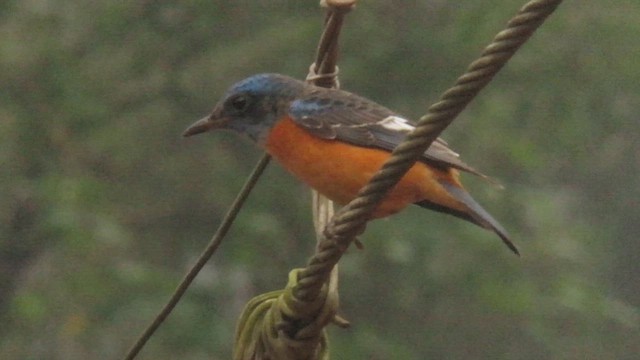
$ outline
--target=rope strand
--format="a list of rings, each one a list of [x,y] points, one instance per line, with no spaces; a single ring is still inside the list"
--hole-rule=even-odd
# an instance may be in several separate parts
[[[359,193],[358,197],[338,211],[332,222],[327,227],[324,238],[318,252],[309,260],[307,268],[301,272],[298,284],[293,293],[301,299],[313,299],[320,291],[334,265],[336,264],[355,236],[364,229],[371,213],[393,185],[397,183],[440,134],[506,63],[520,47],[558,6],[563,0],[534,0],[527,3],[507,24],[506,29],[500,32],[484,50],[479,58],[472,63],[464,74],[458,78],[454,86],[445,92],[439,101],[432,105],[417,124],[415,130],[392,152],[392,156]]]

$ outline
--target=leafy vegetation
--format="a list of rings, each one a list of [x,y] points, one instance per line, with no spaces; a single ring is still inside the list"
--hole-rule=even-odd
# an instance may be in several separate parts
[[[3,2],[0,6],[0,189],[3,205],[0,209],[0,359],[119,359],[160,308],[207,241],[261,152],[251,144],[227,132],[185,141],[178,136],[187,125],[208,112],[228,85],[255,72],[279,72],[304,78],[323,24],[316,2],[278,1],[89,2],[48,0]],[[640,146],[638,142],[640,98],[639,4],[634,0],[620,0],[603,11],[600,1],[565,2],[443,136],[469,163],[500,179],[507,189],[499,190],[469,177],[464,179],[474,196],[508,228],[524,253],[521,259],[511,255],[493,235],[455,219],[418,208],[372,223],[363,238],[365,251],[352,250],[341,262],[342,313],[354,324],[350,330],[330,329],[333,358],[404,359],[630,359],[640,352],[640,205]],[[175,359],[230,358],[235,322],[244,304],[257,294],[284,286],[290,268],[302,266],[313,250],[309,191],[275,164],[266,173],[224,244],[140,358]],[[445,90],[522,4],[517,0],[454,2],[363,2],[350,14],[342,36],[341,85],[415,118]]]

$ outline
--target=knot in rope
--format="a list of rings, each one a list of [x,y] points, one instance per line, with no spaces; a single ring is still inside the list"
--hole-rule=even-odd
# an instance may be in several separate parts
[[[331,284],[323,286],[317,297],[310,301],[302,300],[295,296],[293,290],[297,286],[300,269],[294,269],[289,274],[289,280],[285,289],[264,294],[254,298],[247,304],[239,321],[235,336],[236,346],[234,356],[234,360],[257,359],[310,359],[329,359],[327,335],[324,330],[325,326],[335,319],[338,308],[339,300],[337,288]]]

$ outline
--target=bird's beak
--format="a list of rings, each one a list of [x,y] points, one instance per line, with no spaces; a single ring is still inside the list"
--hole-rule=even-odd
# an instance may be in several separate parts
[[[209,131],[215,129],[221,128],[225,126],[229,121],[228,117],[220,116],[215,111],[210,115],[205,117],[197,121],[188,127],[183,133],[183,137],[188,137]]]

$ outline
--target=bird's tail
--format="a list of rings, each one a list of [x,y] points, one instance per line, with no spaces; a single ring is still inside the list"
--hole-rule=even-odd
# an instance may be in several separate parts
[[[520,255],[518,250],[509,237],[506,231],[496,220],[463,189],[445,181],[440,181],[440,183],[448,193],[458,201],[465,205],[468,211],[464,212],[437,204],[426,200],[415,203],[418,205],[433,210],[453,215],[457,217],[471,222],[486,229],[494,231],[514,254]]]

